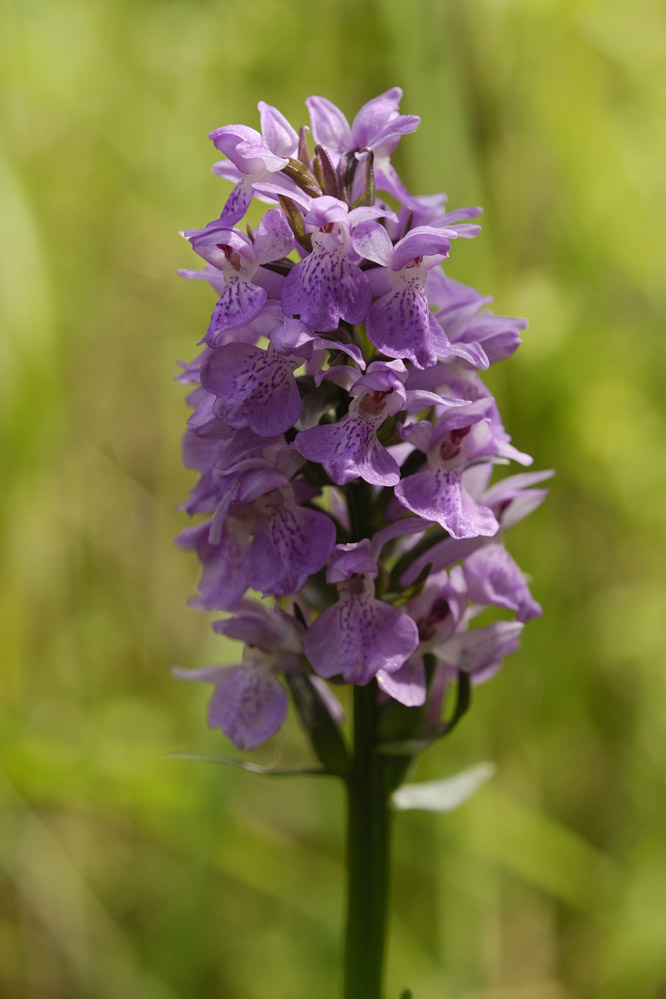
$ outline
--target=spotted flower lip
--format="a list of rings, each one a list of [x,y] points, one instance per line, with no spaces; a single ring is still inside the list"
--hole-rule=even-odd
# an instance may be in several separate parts
[[[390,289],[374,301],[367,314],[366,326],[369,339],[380,350],[389,356],[407,359],[420,368],[432,367],[439,357],[448,357],[453,353],[448,338],[430,310],[425,288],[427,271],[441,263],[449,254],[451,239],[457,235],[455,230],[421,227],[410,232],[389,250],[389,243],[375,231],[367,238],[364,252],[374,260],[385,265]]]
[[[400,480],[399,466],[387,449],[378,441],[377,432],[383,423],[402,409],[406,395],[403,383],[407,373],[382,362],[373,362],[365,375],[359,376],[351,388],[351,401],[346,415],[339,423],[319,425],[297,434],[294,444],[299,453],[309,460],[321,463],[332,481],[342,486],[358,477],[371,484],[392,487]]]
[[[354,325],[363,322],[370,305],[371,293],[367,276],[350,257],[349,253],[355,226],[388,214],[390,210],[371,207],[360,207],[350,210],[344,202],[334,197],[324,196],[313,200],[303,219],[312,239],[312,252],[289,271],[282,288],[281,301],[285,314],[297,315],[314,329],[324,332],[336,331],[341,319]]]
[[[416,515],[438,523],[455,539],[493,536],[498,532],[499,524],[492,510],[479,502],[466,489],[462,473],[476,457],[486,449],[491,436],[490,423],[485,414],[486,404],[483,399],[466,407],[449,409],[442,414],[435,425],[422,420],[403,431],[405,437],[427,454],[427,467],[401,480],[395,491],[399,502]]]
[[[180,509],[194,520],[175,541],[198,558],[201,572],[192,606],[226,615],[212,629],[245,646],[234,663],[175,673],[213,685],[207,719],[240,749],[252,749],[276,734],[286,718],[290,693],[303,722],[303,696],[325,714],[330,735],[342,721],[332,684],[372,685],[381,718],[413,718],[412,733],[433,739],[447,727],[442,718],[445,693],[454,682],[484,682],[518,646],[523,626],[542,611],[506,543],[509,530],[544,499],[546,471],[496,477],[510,461],[528,466],[532,459],[513,444],[481,372],[516,351],[526,322],[492,313],[490,298],[444,272],[459,240],[477,237],[479,207],[449,208],[445,194],[410,193],[390,162],[397,145],[420,125],[418,116],[401,112],[402,89],[394,87],[366,102],[352,119],[324,96],[306,99],[310,123],[297,130],[277,108],[260,100],[258,128],[240,124],[222,125],[209,135],[222,157],[212,171],[233,185],[218,219],[182,233],[204,265],[200,270],[181,268],[181,276],[208,284],[218,297],[196,359],[180,366],[190,412],[182,442],[183,462],[198,477]],[[263,211],[258,225],[240,225],[251,204]],[[322,746],[305,720],[319,759]]]
[[[267,300],[267,292],[256,279],[261,266],[282,258],[292,250],[294,243],[292,232],[279,210],[271,210],[264,216],[253,240],[237,230],[224,225],[222,220],[215,220],[200,230],[189,230],[184,233],[191,243],[194,250],[221,273],[223,284],[220,297],[213,311],[208,330],[204,339],[209,346],[219,346],[230,331],[246,327],[257,319]]]
[[[303,363],[301,357],[281,354],[270,345],[267,350],[242,343],[231,342],[211,351],[201,370],[202,387],[217,397],[213,412],[225,419],[229,426],[236,428],[250,427],[256,434],[267,437],[283,433],[294,425],[300,414],[301,402],[297,384],[292,372]]]
[[[336,582],[339,598],[338,602],[321,613],[304,637],[304,650],[316,673],[326,679],[340,674],[348,683],[366,685],[381,670],[387,673],[396,672],[415,650],[418,644],[418,633],[415,623],[406,613],[375,598],[372,579],[376,572],[376,567],[369,554],[369,545],[344,545],[344,550],[336,549],[337,559],[333,564],[330,580]]]
[[[288,705],[286,693],[276,674],[299,671],[301,667],[298,655],[302,647],[299,624],[288,615],[246,602],[228,620],[214,623],[214,631],[246,642],[241,664],[229,666],[216,666],[195,670],[173,669],[174,675],[181,679],[207,682],[214,684],[214,691],[209,704],[208,719],[210,727],[222,729],[239,749],[253,749],[276,733],[284,722]]]

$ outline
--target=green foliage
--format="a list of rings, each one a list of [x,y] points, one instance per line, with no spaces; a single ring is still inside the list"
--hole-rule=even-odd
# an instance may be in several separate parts
[[[256,124],[256,100],[273,102],[298,126],[306,94],[324,94],[352,113],[364,100],[397,83],[405,89],[403,110],[422,115],[421,130],[403,140],[396,163],[411,190],[449,192],[451,205],[484,204],[483,235],[453,248],[450,274],[495,295],[497,312],[529,316],[524,347],[489,376],[515,443],[558,470],[547,505],[508,536],[510,550],[529,573],[546,615],[527,629],[522,649],[476,697],[463,723],[422,757],[415,780],[433,780],[485,758],[497,762],[498,776],[455,814],[397,816],[393,935],[390,942],[389,995],[409,981],[418,999],[638,999],[663,993],[665,675],[663,668],[666,522],[663,169],[666,147],[666,12],[658,0],[449,0],[405,0],[224,3],[203,0],[5,1],[0,47],[3,112],[0,170],[2,345],[0,408],[2,593],[0,597],[3,835],[0,840],[0,994],[21,997],[181,999],[334,999],[338,992],[342,790],[331,781],[263,781],[237,770],[164,759],[171,750],[225,757],[230,747],[203,723],[207,691],[173,681],[167,667],[234,660],[235,646],[209,633],[205,616],[186,610],[197,569],[169,541],[183,523],[175,509],[192,477],[181,468],[177,444],[185,414],[173,360],[193,356],[213,303],[209,289],[177,280],[176,268],[196,264],[175,230],[204,224],[220,210],[229,187],[208,172],[215,155],[206,133],[225,122]],[[272,768],[301,767],[308,751],[295,721],[249,762]]]

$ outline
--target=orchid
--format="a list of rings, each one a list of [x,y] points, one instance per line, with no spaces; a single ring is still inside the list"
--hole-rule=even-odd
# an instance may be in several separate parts
[[[196,553],[202,571],[192,606],[229,615],[213,624],[214,631],[245,644],[237,663],[176,670],[177,677],[213,685],[207,720],[239,749],[254,749],[278,733],[293,706],[320,764],[316,772],[338,776],[347,785],[349,879],[345,999],[380,999],[389,843],[388,806],[414,755],[452,730],[469,706],[472,687],[488,679],[518,647],[525,624],[542,613],[525,577],[506,547],[506,534],[545,497],[543,471],[496,477],[510,462],[528,466],[532,459],[513,445],[481,372],[516,351],[525,320],[492,314],[488,297],[444,272],[458,239],[478,236],[478,207],[446,210],[446,195],[416,196],[407,191],[390,161],[400,141],[419,126],[418,116],[400,113],[401,89],[393,88],[366,103],[352,121],[326,97],[308,98],[310,125],[295,129],[275,107],[259,102],[260,130],[239,124],[217,127],[210,137],[225,159],[213,171],[235,185],[217,219],[183,234],[205,267],[180,271],[185,278],[204,279],[218,295],[197,358],[181,367],[191,412],[183,439],[183,462],[199,476],[182,508],[195,521],[176,538],[179,547]],[[268,207],[256,229],[237,227],[254,198]],[[336,692],[353,705],[351,745]]]

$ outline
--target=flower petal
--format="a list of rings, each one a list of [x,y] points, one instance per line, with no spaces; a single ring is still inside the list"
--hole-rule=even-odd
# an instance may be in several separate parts
[[[426,674],[421,656],[410,658],[400,669],[392,673],[382,669],[378,671],[377,678],[378,686],[392,698],[409,707],[414,707],[424,705],[426,698]]]
[[[418,515],[440,524],[454,538],[472,538],[480,536],[493,536],[500,527],[491,510],[474,499],[464,488],[459,474],[444,468],[428,468],[405,478],[396,487],[395,493],[401,504]]]
[[[336,530],[332,520],[324,513],[286,502],[276,509],[261,530],[257,533],[248,550],[245,565],[245,569],[250,586],[264,594],[281,596],[300,591],[310,575],[319,571],[325,564],[336,542]]]
[[[490,544],[481,548],[469,556],[463,565],[463,569],[470,599],[476,604],[490,604],[515,610],[519,621],[523,622],[541,615],[542,611],[540,606],[532,597],[523,574],[514,560],[501,544]]]
[[[338,485],[343,485],[360,476],[369,484],[393,486],[398,483],[400,476],[399,466],[389,452],[377,439],[377,426],[361,418],[348,415],[337,423],[320,425],[301,432],[295,437],[294,446],[307,459],[321,463],[332,480]]]
[[[269,437],[283,433],[297,421],[301,406],[300,395],[293,374],[295,363],[274,350],[266,351],[260,348],[240,343],[230,343],[211,351],[202,366],[201,374],[202,384],[207,391],[216,395],[215,413],[224,416],[230,426],[241,429],[248,426],[259,436]]]
[[[226,285],[213,311],[208,329],[204,339],[207,344],[212,347],[219,345],[223,334],[229,331],[241,328],[252,322],[259,314],[267,298],[266,290],[240,278],[234,278]]]
[[[380,669],[395,673],[418,646],[418,632],[414,621],[406,614],[389,605],[374,599],[353,598],[340,601],[323,612],[309,629],[304,638],[304,650],[316,673],[326,678],[341,674],[347,682],[366,685]]]
[[[279,681],[270,673],[242,666],[231,668],[218,682],[209,703],[208,716],[209,725],[214,728],[221,728],[239,749],[254,749],[277,732],[284,722],[287,711],[287,695]]]

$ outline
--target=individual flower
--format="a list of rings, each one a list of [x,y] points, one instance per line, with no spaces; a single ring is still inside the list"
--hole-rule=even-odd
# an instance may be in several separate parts
[[[263,593],[279,596],[298,592],[310,576],[324,567],[335,544],[336,532],[334,523],[324,512],[297,505],[293,491],[278,488],[261,497],[254,505],[254,510],[261,523],[248,549],[245,565],[250,587]]]
[[[350,210],[346,203],[334,197],[324,196],[312,200],[311,206],[304,216],[304,223],[312,242],[312,252],[289,271],[282,287],[281,302],[285,314],[297,315],[314,329],[323,332],[336,330],[340,319],[355,325],[364,321],[371,299],[368,277],[349,256],[354,228],[361,223],[389,214],[388,210],[372,207],[359,207]]]
[[[494,535],[500,527],[492,510],[475,499],[466,488],[463,473],[470,463],[485,449],[490,437],[489,422],[485,416],[483,407],[473,404],[468,407],[447,410],[434,425],[423,421],[406,429],[403,436],[427,455],[426,467],[402,479],[395,489],[396,497],[403,506],[424,519],[439,523],[454,539]]]
[[[208,722],[211,727],[222,729],[239,749],[253,749],[276,733],[283,724],[287,711],[287,695],[278,678],[279,673],[298,672],[301,668],[299,657],[301,641],[297,623],[285,615],[248,602],[229,620],[215,623],[214,630],[245,642],[241,665],[215,666],[192,670],[174,669],[173,673],[181,679],[202,681],[214,684],[214,691],[209,703]]]
[[[449,254],[451,238],[456,238],[455,230],[422,227],[412,230],[393,246],[388,237],[381,236],[378,227],[373,230],[374,240],[368,238],[364,250],[366,257],[384,265],[389,288],[374,301],[368,312],[366,326],[369,339],[380,350],[391,357],[408,359],[419,368],[426,368],[435,364],[439,356],[451,356],[451,348],[447,337],[430,310],[425,288],[427,271],[439,265]]]
[[[269,177],[273,178],[288,165],[290,157],[297,151],[298,136],[287,120],[276,108],[260,100],[258,106],[261,122],[261,134],[254,129],[244,125],[233,125],[223,126],[212,131],[209,137],[230,162],[217,162],[212,169],[218,175],[237,182],[224,207],[220,218],[226,226],[235,226],[246,213],[252,199],[254,185]],[[285,185],[286,189],[290,191],[291,185]]]
[[[332,481],[341,486],[359,476],[372,485],[395,486],[400,477],[399,465],[377,438],[377,432],[386,419],[400,411],[405,403],[404,379],[407,373],[401,363],[374,362],[369,367],[367,373],[358,377],[351,387],[352,400],[348,411],[341,421],[333,424],[323,424],[298,433],[293,446],[307,459],[321,463]]]
[[[260,282],[261,266],[281,258],[290,252],[294,244],[292,232],[280,210],[274,209],[265,215],[253,240],[248,236],[217,221],[209,223],[204,229],[185,231],[195,251],[221,272],[224,283],[220,297],[213,311],[205,341],[211,347],[220,346],[228,332],[248,326],[258,317],[269,295]]]
[[[302,365],[302,357],[281,354],[271,345],[265,350],[248,344],[231,342],[211,351],[208,355],[201,371],[202,387],[217,398],[212,411],[224,417],[230,427],[241,428],[248,426],[257,434],[265,437],[281,434],[293,426],[300,414],[301,402],[297,384],[293,375],[294,369]]]
[[[384,673],[392,673],[398,670],[419,644],[416,623],[404,612],[375,598],[373,580],[379,569],[370,554],[370,542],[366,539],[361,542],[337,546],[327,572],[327,582],[336,584],[339,601],[321,613],[304,636],[304,651],[316,673],[326,679],[340,674],[350,684],[366,685],[381,669]]]

